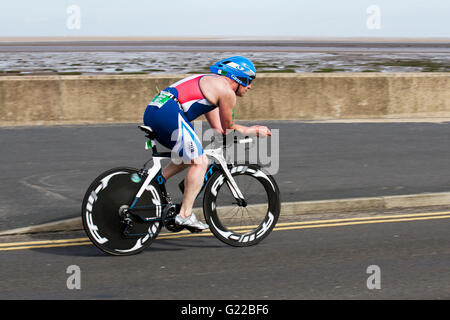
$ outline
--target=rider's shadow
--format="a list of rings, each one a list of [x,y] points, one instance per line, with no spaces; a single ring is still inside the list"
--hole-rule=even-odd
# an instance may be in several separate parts
[[[178,252],[183,251],[189,248],[209,249],[230,248],[229,246],[219,243],[211,243],[210,239],[193,238],[191,239],[156,239],[152,244],[152,245],[137,255],[155,252]],[[85,245],[67,246],[43,248],[30,248],[29,250],[41,253],[59,256],[76,257],[109,257],[114,258],[114,257],[103,252],[97,248],[92,244]]]
[[[217,243],[211,243],[211,239],[192,238],[190,239],[157,239],[152,245],[149,249],[153,247],[156,249],[163,249],[165,248],[169,250],[181,250],[180,248],[211,248],[215,249],[222,248],[231,248],[227,245],[219,242]],[[216,241],[215,237],[213,240]]]
[[[61,247],[39,248],[29,249],[32,251],[59,256],[76,257],[109,257],[114,258],[114,256],[108,254],[103,252],[98,249],[93,245],[79,245],[81,246]],[[182,251],[182,248],[164,248],[150,247],[145,250],[142,253],[153,251],[163,252],[174,251]]]

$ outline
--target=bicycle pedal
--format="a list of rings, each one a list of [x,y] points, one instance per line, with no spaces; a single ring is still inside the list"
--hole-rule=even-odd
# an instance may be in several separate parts
[[[177,233],[183,230],[184,228],[184,226],[181,226],[174,223],[170,223],[172,224],[166,224],[165,226],[168,231],[175,233]]]
[[[192,233],[201,233],[203,230],[192,227],[186,227],[184,228],[188,230]]]

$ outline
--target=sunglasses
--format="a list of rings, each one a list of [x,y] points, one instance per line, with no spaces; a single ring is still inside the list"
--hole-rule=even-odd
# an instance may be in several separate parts
[[[250,85],[254,79],[253,77],[249,79],[247,78],[242,77],[238,77],[239,80],[246,86]]]

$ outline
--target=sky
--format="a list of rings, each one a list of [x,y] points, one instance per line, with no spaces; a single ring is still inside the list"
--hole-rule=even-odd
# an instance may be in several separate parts
[[[450,0],[227,0],[46,0],[0,0],[0,37],[24,37],[97,36],[120,37],[132,36],[139,37],[287,37],[384,37],[450,38]]]

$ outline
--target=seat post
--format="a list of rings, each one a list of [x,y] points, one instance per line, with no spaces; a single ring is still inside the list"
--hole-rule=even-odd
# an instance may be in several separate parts
[[[149,138],[151,142],[152,146],[152,149],[153,155],[158,154],[156,144],[151,138]]]
[[[157,149],[156,144],[154,140],[154,137],[150,135],[146,135],[147,141],[147,149],[151,149],[148,147],[151,147],[153,154],[157,154]],[[150,146],[148,145],[149,143],[150,145]]]
[[[150,127],[146,126],[138,126],[146,135],[146,137],[150,142],[153,154],[154,155],[158,153],[155,141],[156,135]]]

